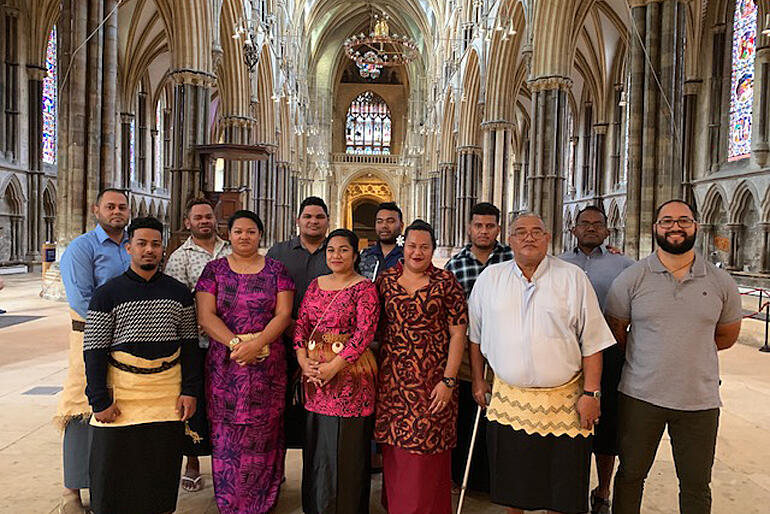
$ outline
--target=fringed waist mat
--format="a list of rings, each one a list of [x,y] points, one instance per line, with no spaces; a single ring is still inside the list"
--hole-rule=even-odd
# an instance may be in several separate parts
[[[593,434],[593,428],[586,430],[581,427],[580,418],[577,408],[577,403],[583,392],[583,373],[579,373],[565,385],[549,388],[522,388],[506,384],[495,375],[491,402],[487,409],[487,418],[518,430],[524,430],[527,434],[552,435],[556,436],[567,435],[572,438],[579,436],[587,437]]]

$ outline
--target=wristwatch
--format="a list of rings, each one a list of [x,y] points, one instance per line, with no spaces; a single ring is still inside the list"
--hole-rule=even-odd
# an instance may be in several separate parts
[[[583,391],[583,395],[591,397],[598,399],[600,399],[601,395],[601,391],[597,390],[598,391]]]
[[[442,381],[449,389],[456,387],[457,383],[457,378],[455,377],[444,377],[443,376]]]
[[[237,345],[241,343],[241,339],[239,337],[235,336],[228,343],[228,345],[231,351],[233,351]]]

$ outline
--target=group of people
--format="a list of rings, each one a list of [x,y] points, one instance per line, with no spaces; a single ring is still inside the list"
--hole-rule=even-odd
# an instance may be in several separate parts
[[[470,488],[489,491],[492,501],[514,512],[542,509],[563,513],[608,512],[615,455],[621,455],[614,488],[613,513],[640,512],[643,485],[665,426],[669,427],[679,480],[681,512],[710,512],[709,486],[719,408],[717,350],[730,347],[738,337],[742,309],[734,281],[693,251],[697,225],[695,209],[678,199],[660,206],[652,229],[659,248],[637,264],[607,245],[606,215],[596,206],[581,210],[573,230],[579,245],[559,258],[547,254],[551,236],[538,216],[524,212],[511,223],[508,246],[500,242],[500,211],[489,203],[475,204],[468,222],[469,243],[441,269],[432,264],[437,242],[431,225],[418,219],[405,228],[401,211],[394,202],[380,204],[376,214],[377,242],[359,253],[359,238],[349,229],[329,230],[328,208],[320,197],[304,199],[296,219],[300,235],[260,252],[265,227],[254,211],[237,211],[228,221],[228,241],[219,238],[213,206],[201,198],[189,201],[184,214],[190,237],[164,261],[163,227],[155,218],[135,218],[128,226],[128,201],[122,190],[101,191],[93,208],[98,227],[71,242],[60,263],[71,311],[70,368],[57,415],[63,429],[64,490],[61,513],[84,512],[79,490],[89,488],[94,513],[162,513],[175,511],[183,455],[188,456],[180,486],[192,492],[203,487],[198,457],[211,454],[215,498],[221,513],[265,513],[275,507],[284,478],[286,446],[302,446],[302,505],[304,513],[355,514],[369,512],[373,440],[379,445],[383,467],[382,503],[391,514],[449,514],[453,484],[460,484],[470,450],[473,454]],[[475,447],[470,449],[473,420],[479,407],[487,410]],[[600,486],[589,493],[590,456],[595,452]]]

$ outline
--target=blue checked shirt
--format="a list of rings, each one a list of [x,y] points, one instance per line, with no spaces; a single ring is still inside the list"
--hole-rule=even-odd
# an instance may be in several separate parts
[[[496,242],[495,246],[486,263],[482,263],[475,257],[471,251],[471,244],[466,245],[463,249],[451,258],[445,265],[445,269],[453,273],[463,288],[467,297],[469,296],[478,277],[484,269],[490,265],[513,260],[513,252],[509,246]]]

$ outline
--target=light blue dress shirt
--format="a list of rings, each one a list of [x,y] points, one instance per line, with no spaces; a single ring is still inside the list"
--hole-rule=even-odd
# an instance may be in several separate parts
[[[84,319],[87,317],[88,305],[95,290],[109,280],[119,275],[127,270],[130,264],[130,257],[125,248],[128,237],[124,231],[122,243],[119,245],[113,241],[101,226],[97,226],[95,229],[80,236],[72,241],[63,254],[60,263],[60,268],[69,306]]]

